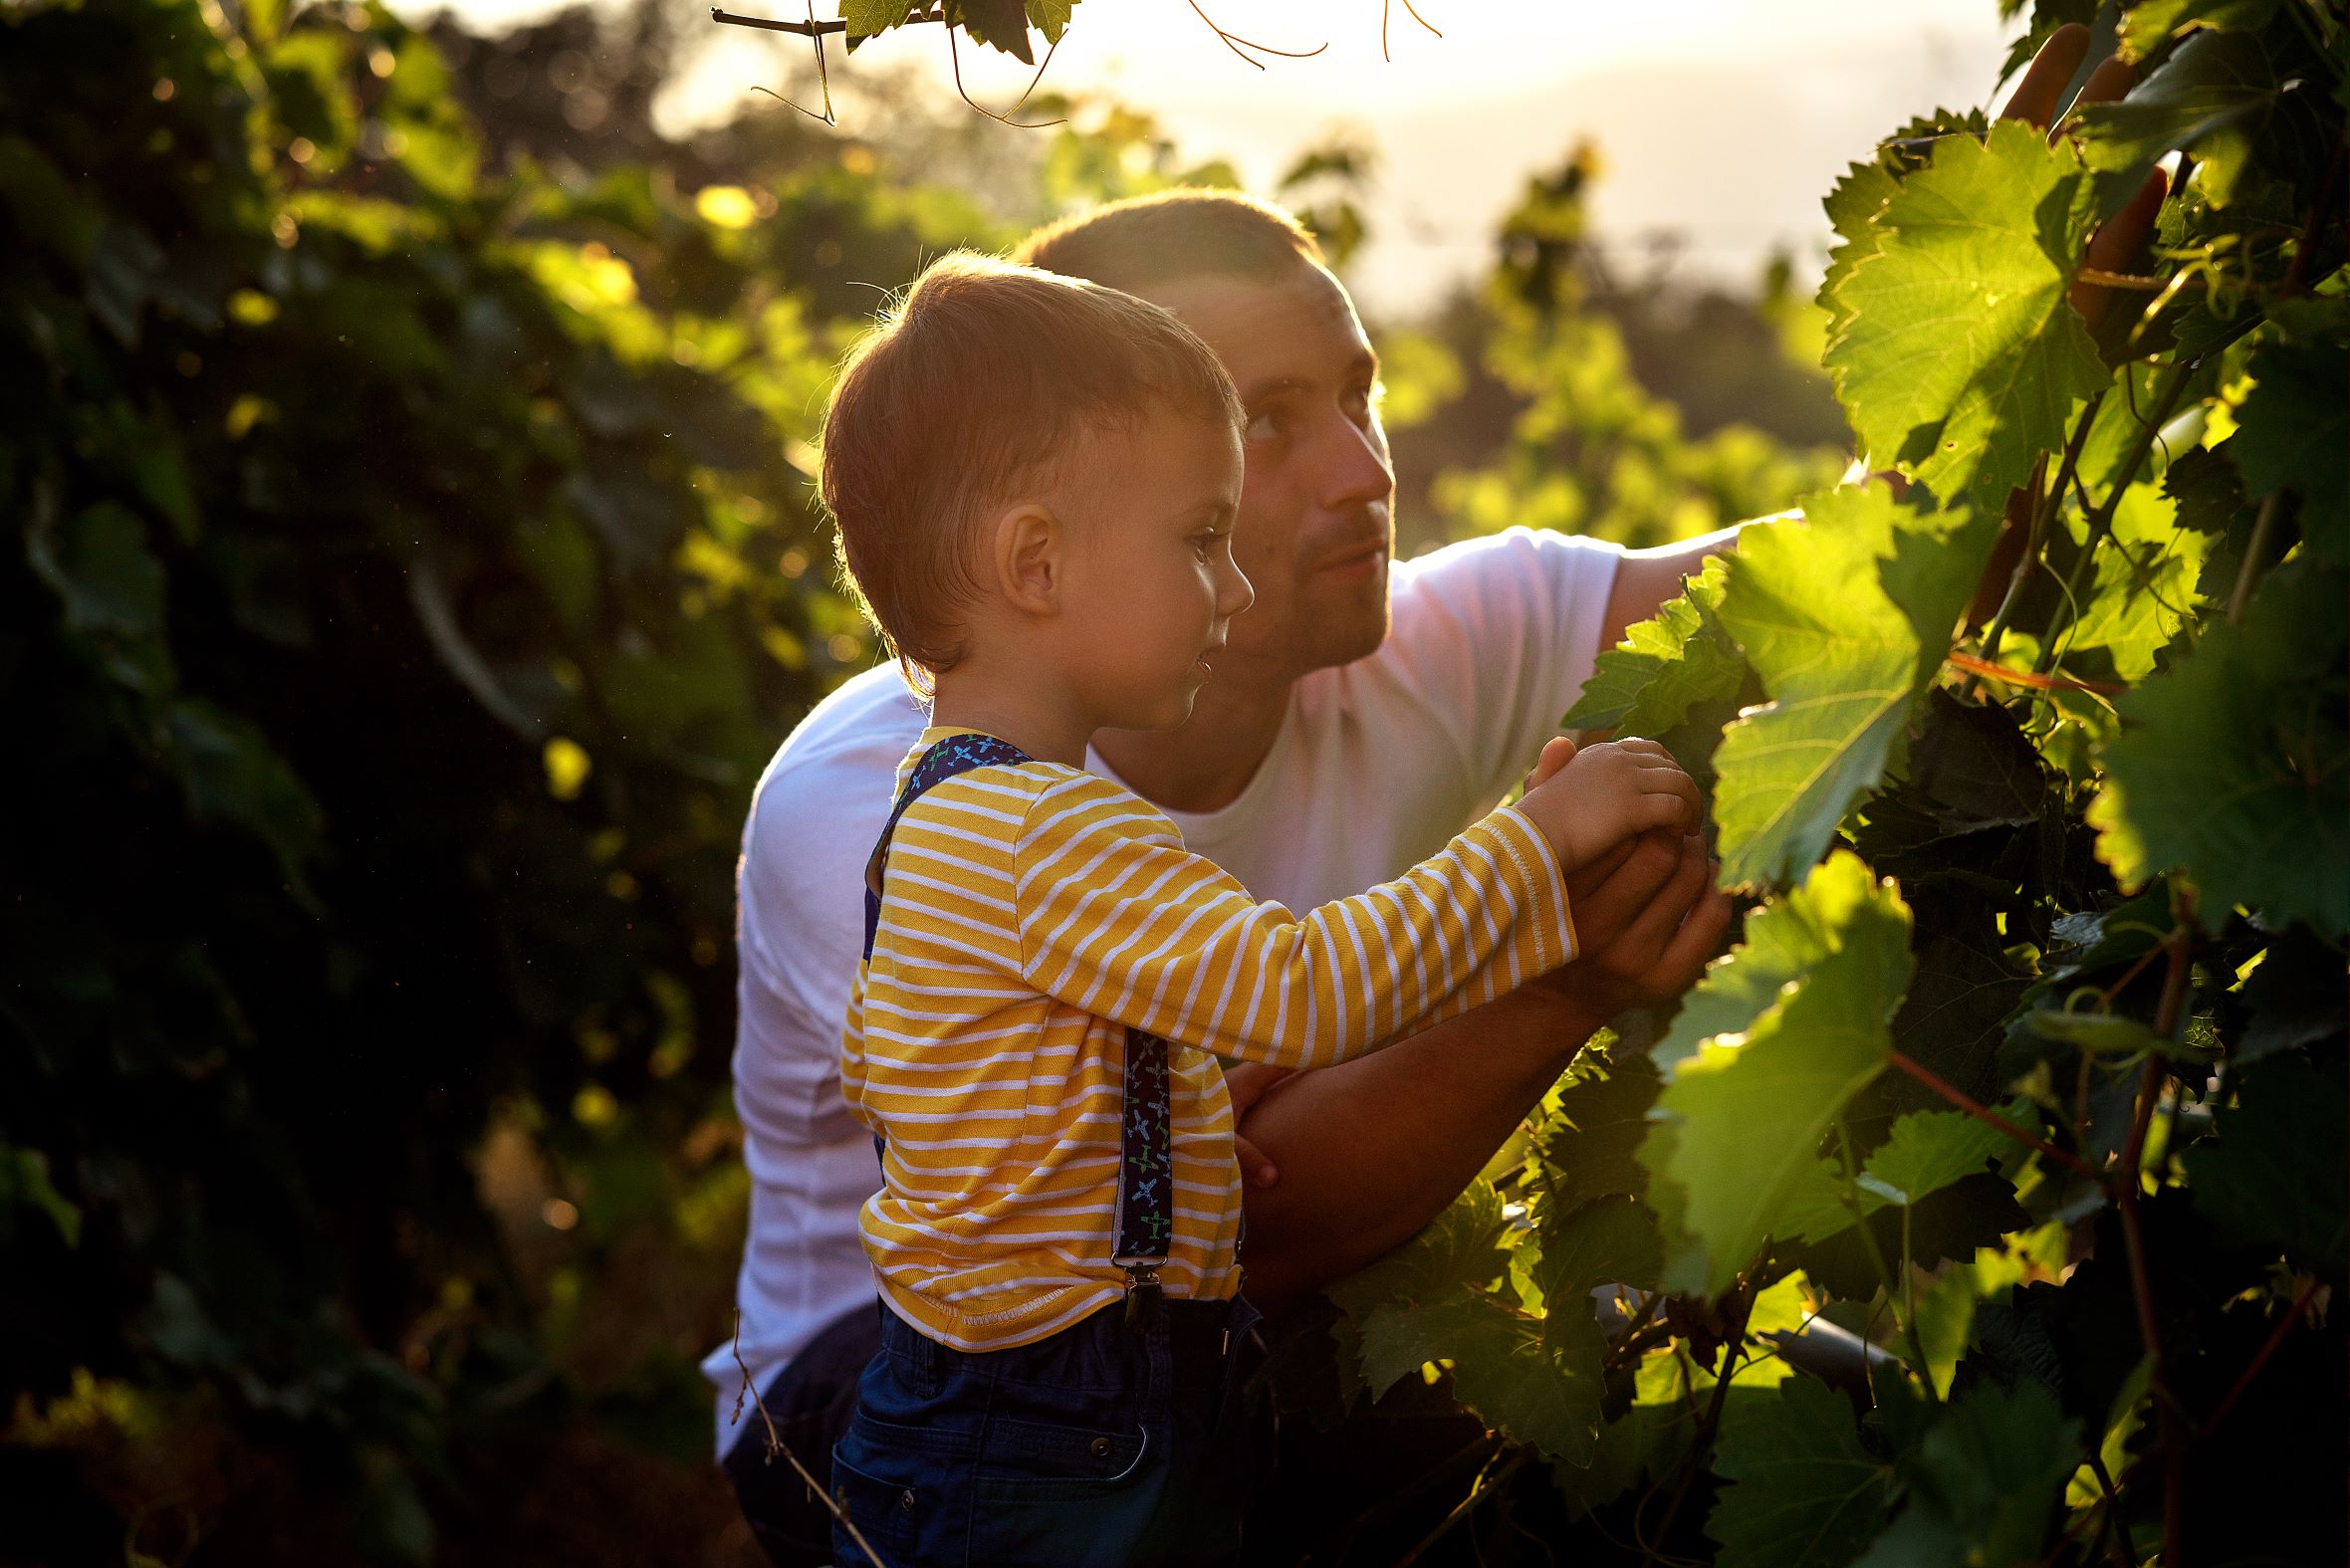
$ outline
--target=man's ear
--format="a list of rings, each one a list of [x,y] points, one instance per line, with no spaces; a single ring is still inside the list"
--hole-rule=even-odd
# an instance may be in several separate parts
[[[1047,508],[1025,501],[1000,513],[990,532],[990,564],[998,587],[1012,608],[1029,614],[1048,615],[1058,612],[1066,586],[1068,537],[1064,526]]]

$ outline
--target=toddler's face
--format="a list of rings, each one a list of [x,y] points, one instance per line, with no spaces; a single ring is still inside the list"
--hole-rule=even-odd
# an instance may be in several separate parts
[[[1072,463],[1067,508],[1079,528],[1072,560],[1065,634],[1078,657],[1080,690],[1106,727],[1159,730],[1184,722],[1234,619],[1255,596],[1233,557],[1233,529],[1242,489],[1243,461],[1239,434],[1229,427],[1156,412],[1130,430],[1092,436]]]

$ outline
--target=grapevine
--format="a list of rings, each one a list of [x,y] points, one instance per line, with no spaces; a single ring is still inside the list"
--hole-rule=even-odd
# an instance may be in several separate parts
[[[2344,936],[2349,935],[2350,272],[2344,271],[2344,23],[2317,4],[2139,0],[2105,42],[2128,94],[2086,103],[2048,137],[2026,122],[1941,112],[1900,130],[1826,198],[1839,239],[1819,300],[1832,322],[1825,360],[1876,479],[1807,498],[1800,518],[1762,524],[1609,654],[1565,723],[1660,738],[1713,788],[1724,879],[1755,898],[1738,941],[1662,1024],[1628,1016],[1545,1099],[1526,1147],[1418,1241],[1337,1292],[1361,1390],[1377,1397],[1419,1372],[1545,1462],[1552,1499],[1484,1489],[1446,1525],[1561,1505],[1595,1560],[1739,1565],[2342,1561],[2345,1228]],[[1786,1331],[1825,1321],[1872,1347],[1844,1370],[1794,1353]],[[2246,1444],[2245,1411],[2300,1414],[2291,1444]],[[2054,35],[2075,8],[2042,0],[2017,61]]]

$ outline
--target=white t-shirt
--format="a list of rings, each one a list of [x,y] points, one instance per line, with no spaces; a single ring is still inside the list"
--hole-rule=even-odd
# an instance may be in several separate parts
[[[1237,799],[1213,813],[1169,812],[1190,847],[1228,870],[1255,894],[1300,911],[1388,880],[1440,850],[1452,836],[1495,804],[1529,767],[1590,674],[1620,550],[1602,542],[1519,528],[1396,563],[1391,572],[1391,634],[1371,656],[1299,679],[1271,752]],[[733,1073],[752,1189],[749,1233],[738,1286],[740,1356],[762,1390],[828,1323],[876,1296],[857,1231],[858,1208],[880,1183],[872,1140],[844,1106],[838,1078],[839,1036],[862,938],[863,869],[892,804],[893,774],[929,719],[893,664],[856,676],[817,707],[786,741],[760,781],[746,826],[739,875],[739,1021]],[[738,1435],[728,1423],[743,1376],[725,1344],[702,1363],[717,1391],[719,1453]],[[1117,777],[1090,753],[1088,769]]]

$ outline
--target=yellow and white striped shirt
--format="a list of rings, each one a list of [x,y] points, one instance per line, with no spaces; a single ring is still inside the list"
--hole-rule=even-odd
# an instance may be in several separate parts
[[[1401,878],[1294,918],[1188,849],[1166,814],[1113,782],[1055,763],[980,768],[939,783],[904,811],[891,843],[873,952],[852,986],[842,1046],[841,1084],[852,1112],[885,1139],[884,1188],[862,1207],[859,1230],[887,1304],[934,1339],[966,1351],[1036,1342],[1121,1296],[1125,1277],[1112,1261],[1126,1027],[1168,1039],[1175,1228],[1162,1277],[1170,1296],[1221,1299],[1236,1293],[1241,1190],[1220,1055],[1301,1068],[1342,1062],[1501,995],[1573,957],[1573,932],[1556,858],[1541,834],[1512,806],[1496,810]],[[919,756],[958,729],[930,727],[898,769],[899,789]]]

